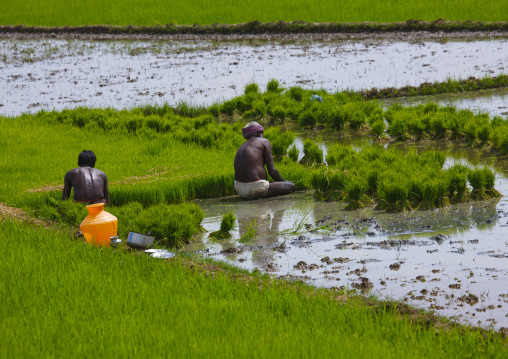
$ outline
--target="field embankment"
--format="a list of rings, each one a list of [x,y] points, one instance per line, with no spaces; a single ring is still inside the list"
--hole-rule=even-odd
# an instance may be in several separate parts
[[[106,2],[95,0],[70,4],[61,0],[55,1],[41,1],[29,0],[21,3],[13,0],[4,0],[3,5],[4,10],[0,16],[0,25],[77,26],[103,24],[120,25],[153,26],[169,24],[201,25],[246,23],[255,20],[262,22],[283,21],[291,22],[301,20],[312,22],[383,22],[390,23],[412,19],[426,21],[432,21],[443,18],[449,20],[506,21],[508,13],[504,1],[490,0],[480,2],[469,0],[458,3],[433,0],[426,0],[403,2],[392,0],[382,2],[345,0],[337,1],[328,0],[312,3],[301,1],[280,0],[276,1],[245,1],[241,3],[230,0],[222,0],[218,2],[195,0],[184,2],[151,1],[143,0],[134,3],[124,0]]]
[[[422,313],[408,312],[401,317],[395,306],[363,306],[361,300],[343,297],[333,291],[317,290],[298,284],[291,285],[257,276],[245,276],[179,260],[162,261],[149,257],[86,246],[69,240],[66,235],[9,221],[0,221],[1,242],[0,281],[0,329],[3,334],[0,340],[0,357],[37,357],[49,353],[64,357],[225,357],[260,357],[277,356],[300,357],[304,352],[306,356],[335,357],[339,352],[343,358],[371,357],[381,355],[386,358],[414,358],[455,357],[502,358],[506,356],[505,340],[490,332],[450,326]]]

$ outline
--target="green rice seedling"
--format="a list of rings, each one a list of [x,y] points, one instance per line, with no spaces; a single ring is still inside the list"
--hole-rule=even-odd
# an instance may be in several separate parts
[[[184,101],[180,101],[174,109],[174,113],[184,117],[196,117],[207,113],[207,107],[202,106],[190,105],[186,102]]]
[[[416,209],[423,210],[429,210],[433,209],[437,207],[436,203],[438,199],[439,191],[439,187],[438,189],[439,183],[435,179],[428,178],[420,183],[422,196],[421,201],[418,205]]]
[[[486,185],[487,185],[486,181],[485,172],[483,168],[477,168],[470,170],[467,177],[470,185],[471,185],[472,189],[470,197],[473,200],[485,200],[491,198],[486,192]]]
[[[366,193],[371,196],[377,195],[378,187],[378,186],[380,179],[381,173],[379,169],[375,168],[368,172],[367,179],[367,188]]]
[[[422,166],[432,166],[430,167],[441,169],[446,161],[446,157],[444,153],[440,151],[433,150],[429,150],[419,154],[416,156],[418,163]]]
[[[74,226],[78,226],[88,214],[86,207],[83,203],[74,202],[74,201],[70,199],[65,201],[57,200],[49,196],[47,198],[49,204],[43,205],[40,210],[37,211],[38,216],[42,218],[47,218],[60,221],[68,224]]]
[[[332,129],[339,130],[344,130],[348,120],[347,116],[346,111],[339,107],[331,110],[330,111],[328,115],[327,122],[327,127]]]
[[[348,210],[357,210],[373,204],[373,202],[366,194],[368,188],[364,180],[364,179],[358,177],[353,179],[346,185],[345,190],[345,199],[348,203],[345,209]]]
[[[300,114],[298,118],[298,125],[305,128],[312,128],[316,126],[317,121],[315,113],[310,110],[306,110]]]
[[[288,149],[287,154],[288,152],[288,156],[294,163],[298,162],[300,152],[299,148],[295,145],[293,145]]]
[[[482,174],[484,179],[485,193],[485,194],[491,198],[497,198],[502,197],[501,193],[497,190],[494,188],[495,182],[495,175],[493,171],[486,167],[482,169]]]
[[[142,210],[139,203],[132,203],[119,207],[109,207],[107,211],[113,214],[118,218],[118,235],[126,239],[129,231],[144,233],[149,233],[162,243],[170,247],[179,247],[191,238],[193,234],[198,233],[202,231],[201,222],[204,217],[204,214],[200,207],[194,204],[187,203],[178,205],[171,205],[159,204]]]
[[[503,127],[508,125],[508,116],[506,119],[501,117],[502,116],[494,116],[491,122],[491,126],[492,128]]]
[[[283,124],[285,123],[286,115],[286,110],[281,106],[276,106],[274,107],[269,109],[268,112],[270,115],[270,123],[273,124]]]
[[[410,137],[408,129],[407,119],[403,115],[398,113],[394,113],[393,118],[389,121],[389,125],[386,131],[390,136],[394,138],[398,141],[407,141]]]
[[[303,98],[304,94],[304,90],[300,87],[292,87],[288,90],[287,94],[291,99],[297,102],[301,102]]]
[[[228,115],[232,116],[234,112],[236,109],[238,100],[236,98],[225,102],[221,104],[219,108],[220,112]]]
[[[437,193],[437,197],[434,203],[435,203],[436,207],[440,208],[441,207],[446,207],[450,205],[451,203],[449,196],[448,198],[449,181],[449,177],[447,176],[440,176],[433,179],[436,183]]]
[[[450,199],[451,203],[463,203],[469,201],[469,189],[467,185],[467,179],[469,168],[465,166],[457,164],[451,167],[447,170],[448,177],[449,179],[448,196]]]
[[[255,117],[263,117],[267,115],[267,106],[265,102],[261,99],[253,102],[252,107],[252,113],[253,113]]]
[[[479,128],[477,132],[477,135],[480,142],[480,146],[488,146],[489,144],[490,136],[492,129],[490,126],[486,125],[484,125]]]
[[[355,129],[360,129],[366,122],[366,118],[365,114],[361,111],[355,111],[350,114],[348,119],[349,125],[350,128]]]
[[[276,162],[280,162],[287,153],[289,147],[294,141],[294,135],[290,130],[282,132],[279,127],[273,127],[265,130],[264,136],[270,141],[272,149],[272,154]]]
[[[223,239],[232,237],[230,232],[236,227],[236,219],[235,215],[231,212],[228,212],[228,213],[224,215],[221,221],[220,230],[211,233],[210,236],[211,239]]]
[[[245,229],[245,230],[244,234],[240,237],[239,242],[242,243],[247,243],[252,241],[257,235],[257,222],[255,219],[253,222],[249,222],[249,223]]]
[[[255,83],[248,83],[244,88],[244,94],[253,93],[259,93],[259,88],[257,84]]]
[[[300,162],[305,164],[308,165],[317,164],[321,164],[323,161],[323,152],[321,148],[310,139],[305,139],[303,144],[304,148],[303,150],[304,154],[303,158]]]
[[[284,91],[284,88],[281,88],[278,81],[274,79],[272,79],[268,82],[267,87],[267,92],[278,93]]]
[[[326,158],[328,165],[332,167],[339,165],[344,158],[349,157],[358,157],[357,152],[349,146],[345,146],[338,143],[329,146]]]
[[[383,120],[379,120],[371,124],[371,130],[368,132],[377,140],[379,140],[383,138],[384,136],[385,128],[385,124]]]
[[[424,111],[422,111],[426,114],[432,113],[433,112],[437,112],[439,109],[439,105],[435,103],[431,102],[424,105]]]
[[[385,210],[388,212],[404,212],[412,209],[409,202],[409,183],[399,180],[393,180],[397,177],[391,177],[392,180],[388,179],[383,180],[379,185],[378,192],[378,203],[376,207],[378,209]]]
[[[220,114],[220,109],[218,105],[214,104],[215,105],[211,105],[208,109],[208,114],[210,114],[215,117],[218,117]]]

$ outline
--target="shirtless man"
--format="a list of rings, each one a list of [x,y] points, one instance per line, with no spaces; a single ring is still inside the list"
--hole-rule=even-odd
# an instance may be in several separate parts
[[[294,192],[296,188],[293,182],[284,180],[274,166],[271,146],[269,141],[263,137],[263,127],[256,122],[252,121],[247,124],[242,130],[243,136],[247,140],[237,151],[234,162],[235,174],[234,186],[237,193],[243,198],[262,198],[288,194]],[[267,182],[267,170],[268,174],[277,182]]]
[[[99,170],[94,168],[96,160],[95,154],[91,151],[83,150],[78,157],[78,167],[67,172],[64,179],[64,186],[62,199],[65,200],[70,197],[71,188],[74,188],[74,202],[82,202],[86,204],[103,203],[105,204],[110,202],[109,196],[108,181],[106,174]]]

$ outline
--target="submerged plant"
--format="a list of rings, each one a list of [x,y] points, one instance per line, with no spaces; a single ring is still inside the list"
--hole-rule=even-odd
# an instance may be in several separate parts
[[[249,222],[249,223],[245,229],[244,233],[239,240],[240,243],[244,243],[252,241],[257,235],[257,222],[255,219],[253,222]]]

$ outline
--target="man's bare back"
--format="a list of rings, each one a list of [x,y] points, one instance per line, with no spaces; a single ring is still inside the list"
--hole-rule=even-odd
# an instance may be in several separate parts
[[[237,151],[234,162],[235,174],[235,188],[242,197],[251,197],[249,196],[242,196],[240,185],[244,187],[250,186],[250,183],[268,180],[267,172],[275,181],[268,184],[268,189],[258,196],[263,197],[269,197],[279,195],[287,194],[295,191],[296,187],[292,182],[284,180],[274,165],[270,142],[262,137],[262,127],[254,122],[255,126],[259,131],[251,133],[246,136],[247,140]]]
[[[108,180],[105,173],[92,167],[95,165],[95,156],[92,151],[83,151],[80,155],[78,162],[79,167],[71,170],[66,173],[64,180],[64,186],[62,199],[66,199],[70,197],[71,189],[74,188],[74,195],[73,199],[76,201],[92,203],[97,202],[110,203],[109,195]],[[83,160],[81,156],[83,152],[92,152],[88,156],[93,156],[92,158]]]

